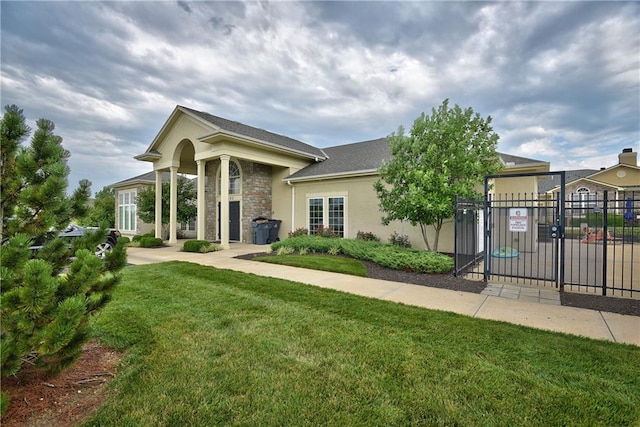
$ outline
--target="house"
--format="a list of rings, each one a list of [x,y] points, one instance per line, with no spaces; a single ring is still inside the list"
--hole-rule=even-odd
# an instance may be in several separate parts
[[[636,200],[633,207],[627,205],[629,199],[633,201],[637,199],[640,192],[640,170],[637,159],[637,153],[631,148],[625,148],[618,156],[618,163],[608,168],[603,167],[599,170],[585,169],[581,170],[567,171],[565,179],[565,190],[568,207],[574,210],[583,210],[592,209],[597,206],[598,201],[602,202],[604,190],[608,192],[608,200],[612,201],[613,206],[609,206],[622,215],[628,209],[636,210],[640,208]],[[548,199],[553,199],[560,190],[560,184],[557,177],[550,177],[539,182],[539,193],[545,193]]]
[[[318,226],[326,226],[342,237],[354,238],[359,230],[372,232],[385,241],[393,232],[408,235],[414,247],[425,248],[420,229],[407,223],[393,222],[386,226],[382,225],[377,196],[373,187],[374,181],[379,178],[378,169],[391,155],[385,138],[334,146],[321,149],[298,140],[182,106],[177,105],[146,151],[134,158],[152,163],[154,172],[114,184],[116,195],[116,222],[125,236],[147,231],[150,226],[140,223],[136,216],[135,197],[142,185],[154,185],[158,193],[166,178],[171,184],[169,243],[176,243],[179,226],[176,220],[176,182],[179,173],[197,176],[197,203],[198,215],[195,227],[196,238],[220,242],[225,248],[233,241],[253,243],[252,220],[260,216],[282,220],[279,237],[284,239],[289,231],[304,227],[313,232]],[[549,163],[501,154],[505,173],[541,172],[549,170]],[[444,252],[453,252],[453,225],[449,223],[442,229],[439,249]],[[536,188],[538,179],[529,180],[523,178],[518,180],[521,186]],[[161,221],[152,226],[156,236],[162,236]],[[162,214],[161,206],[157,197],[156,218]]]

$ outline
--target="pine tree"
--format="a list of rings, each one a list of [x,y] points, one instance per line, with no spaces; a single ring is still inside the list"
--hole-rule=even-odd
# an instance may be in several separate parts
[[[89,182],[85,180],[71,197],[66,197],[69,153],[62,147],[62,139],[53,133],[55,127],[53,122],[42,119],[37,121],[37,127],[28,146],[22,145],[30,132],[21,109],[13,105],[6,107],[1,121],[2,171],[2,244],[0,255],[1,311],[1,372],[3,377],[18,372],[25,363],[34,364],[53,374],[58,373],[73,362],[82,351],[82,346],[89,336],[89,317],[109,301],[110,293],[121,277],[117,274],[126,263],[126,251],[122,240],[101,260],[93,252],[96,242],[104,238],[105,229],[76,240],[71,249],[59,238],[50,239],[67,226],[71,217],[86,208]],[[35,255],[30,248],[35,240],[49,240]]]

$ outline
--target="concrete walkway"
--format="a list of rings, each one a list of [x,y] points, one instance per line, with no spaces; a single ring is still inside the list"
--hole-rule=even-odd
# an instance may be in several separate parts
[[[561,306],[558,292],[554,290],[525,288],[506,285],[489,285],[482,294],[477,294],[339,274],[244,260],[233,258],[239,255],[265,251],[266,246],[232,243],[231,249],[204,254],[180,252],[180,243],[175,246],[152,249],[128,248],[128,263],[133,264],[145,264],[176,260],[186,261],[219,268],[294,281],[364,296],[432,309],[453,312],[473,317],[495,320],[536,328],[640,346],[640,317]]]

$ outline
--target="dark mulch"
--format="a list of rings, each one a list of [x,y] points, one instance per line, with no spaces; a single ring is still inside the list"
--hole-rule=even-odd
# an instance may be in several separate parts
[[[408,272],[390,269],[368,261],[360,261],[366,266],[368,277],[378,279],[446,289],[475,293],[481,293],[486,287],[483,281],[473,281],[447,274],[432,274]],[[595,295],[589,295],[566,292],[560,292],[561,305],[636,316],[640,316],[640,300],[625,298],[607,297]],[[275,253],[254,253],[237,257],[241,259],[251,260],[258,256],[275,256]]]

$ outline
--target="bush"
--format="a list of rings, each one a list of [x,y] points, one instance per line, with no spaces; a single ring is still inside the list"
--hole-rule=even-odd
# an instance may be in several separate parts
[[[123,236],[118,238],[118,243],[121,242],[126,245],[126,244],[130,243],[130,238],[125,236]]]
[[[325,238],[317,236],[299,236],[286,239],[271,245],[272,250],[280,252],[280,248],[286,247],[298,251],[303,250],[321,253],[340,253],[356,259],[370,261],[387,268],[424,273],[449,273],[453,268],[453,260],[449,257],[439,253],[413,249],[396,245],[364,240]]]
[[[380,238],[375,235],[374,233],[370,232],[358,231],[356,236],[356,240],[374,241],[379,242]]]
[[[136,235],[132,237],[131,241],[134,242],[138,242],[144,237],[155,237],[155,234],[153,233],[145,233],[147,234],[140,235]]]
[[[182,251],[187,252],[193,252],[200,253],[207,249],[211,246],[211,242],[204,240],[188,240],[183,243]]]
[[[334,233],[331,229],[331,228],[320,225],[316,228],[315,235],[320,237],[329,238],[338,238],[339,236],[338,234]]]
[[[309,230],[307,228],[301,227],[303,228],[297,228],[296,230],[288,232],[288,237],[295,237],[307,235],[309,234]]]
[[[393,245],[399,246],[401,247],[410,248],[411,244],[408,235],[401,235],[394,231],[394,232],[389,238],[389,242]]]
[[[163,240],[160,238],[153,237],[149,236],[143,236],[139,241],[140,247],[145,248],[150,248],[159,247],[163,245]]]

